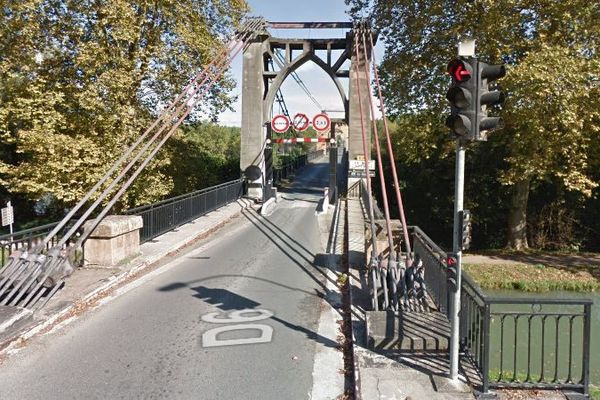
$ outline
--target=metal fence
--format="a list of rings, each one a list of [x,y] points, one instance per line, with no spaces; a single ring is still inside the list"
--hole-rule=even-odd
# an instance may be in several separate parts
[[[449,312],[450,292],[448,288],[447,278],[445,269],[446,265],[445,261],[446,257],[446,253],[429,238],[419,227],[414,226],[410,228],[412,232],[413,242],[413,249],[415,256],[419,256],[425,267],[425,273],[424,275],[425,283],[429,293],[433,298],[440,311],[444,312],[448,318],[450,316]]]
[[[141,215],[144,223],[139,240],[143,243],[171,230],[220,207],[238,199],[244,194],[244,187],[243,180],[239,179],[222,184],[175,197],[156,203],[128,210],[123,214],[130,215]],[[45,237],[59,223],[56,222],[9,234],[0,236],[0,269],[4,267],[10,254],[16,250],[28,250],[39,245]],[[69,222],[46,246],[46,251],[57,244],[64,233],[70,229],[71,225]],[[66,248],[76,241],[81,232],[78,232],[65,246]]]
[[[126,211],[125,214],[130,215],[138,215],[142,217],[143,221],[143,227],[140,233],[140,242],[146,242],[227,204],[240,198],[244,193],[244,181],[239,179],[225,183],[175,197],[149,205],[139,207]]]
[[[279,168],[273,168],[273,186],[276,186],[281,183],[282,180],[290,179],[298,169],[319,158],[323,156],[324,153],[323,150],[316,150],[318,151],[313,151],[295,158],[295,159],[289,161]]]
[[[578,390],[588,395],[589,382],[592,299],[571,299],[496,297],[486,295],[481,289],[464,271],[461,282],[461,308],[459,319],[461,352],[480,373],[482,390],[485,394],[492,388],[559,389]],[[446,253],[440,248],[417,227],[411,227],[414,252],[422,259],[425,267],[425,278],[428,289],[440,309],[448,315],[450,290],[447,281]]]
[[[24,251],[29,250],[41,244],[46,235],[54,229],[60,222],[56,222],[32,228],[15,232],[11,234],[0,235],[0,269],[2,269],[8,260],[9,255],[16,250]],[[68,231],[73,224],[69,223],[45,246],[47,250],[56,245],[62,237],[62,235]],[[78,239],[79,232],[70,241],[65,244],[66,248]]]
[[[471,355],[481,371],[484,392],[491,388],[520,388],[565,389],[581,390],[584,394],[588,394],[590,360],[591,312],[592,301],[587,299],[530,299],[500,298],[483,296],[483,303],[477,298],[482,295],[465,289],[467,285],[477,288],[470,278],[463,276],[464,281],[462,299],[461,323],[464,327],[461,333],[462,347]]]

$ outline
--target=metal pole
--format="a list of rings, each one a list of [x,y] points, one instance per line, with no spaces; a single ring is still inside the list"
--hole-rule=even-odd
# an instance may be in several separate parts
[[[459,317],[460,307],[461,285],[462,278],[461,275],[462,252],[461,248],[459,226],[459,211],[463,211],[464,179],[465,157],[465,147],[461,140],[458,138],[456,148],[455,194],[455,200],[453,238],[453,253],[456,254],[456,288],[451,296],[450,311],[451,332],[450,343],[450,378],[455,381],[458,377],[459,363]]]

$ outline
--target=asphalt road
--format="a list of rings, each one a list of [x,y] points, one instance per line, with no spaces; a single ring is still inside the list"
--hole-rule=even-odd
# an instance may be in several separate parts
[[[317,267],[325,257],[314,210],[327,180],[327,164],[316,164],[306,169],[269,217],[261,217],[251,210],[219,231],[208,241],[171,263],[169,271],[156,276],[108,303],[91,311],[62,329],[31,342],[25,349],[0,364],[0,399],[155,399],[170,398],[193,399],[307,399],[312,388],[313,361],[317,341],[333,348],[337,343],[316,333],[320,310],[320,298],[326,290],[324,268]]]

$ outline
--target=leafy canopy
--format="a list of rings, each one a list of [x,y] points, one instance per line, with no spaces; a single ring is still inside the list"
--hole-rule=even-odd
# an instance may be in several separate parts
[[[176,95],[190,77],[213,58],[227,37],[247,11],[245,0],[161,0],[155,1],[133,0],[92,1],[84,0],[0,0],[0,181],[7,191],[33,199],[49,193],[67,206],[77,201],[154,119],[159,108]],[[160,152],[157,160],[150,164],[124,200],[128,205],[145,203],[161,197],[174,188],[173,177],[166,175],[164,166],[177,161],[167,152]],[[229,76],[214,87],[202,109],[214,118],[231,100],[227,94],[234,84]]]

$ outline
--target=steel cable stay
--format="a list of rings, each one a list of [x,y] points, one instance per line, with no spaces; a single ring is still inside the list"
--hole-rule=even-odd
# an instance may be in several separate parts
[[[382,262],[385,261],[380,258],[382,278],[385,283],[390,283],[391,289],[391,304],[387,303],[393,310],[397,310],[396,284],[397,286],[397,262],[393,240],[391,224],[383,166],[377,124],[375,117],[375,109],[372,97],[369,92],[369,104],[372,117],[371,122],[372,131],[376,150],[378,171],[379,175],[384,212],[385,222],[389,251],[387,263]],[[370,70],[370,63],[367,54],[367,45],[364,31],[361,32],[363,49],[363,67],[364,77],[367,83],[371,81]]]
[[[422,267],[418,260],[412,260],[410,243],[397,172],[385,110],[385,106],[374,55],[370,61],[366,50],[368,44],[373,48],[374,43],[372,34],[366,25],[362,24],[355,28],[354,45],[354,51],[357,65],[362,64],[362,75],[366,82],[371,82],[370,69],[372,65],[383,121],[383,125],[395,191],[406,249],[405,260],[399,263],[402,252],[401,240],[397,248],[394,243],[390,212],[383,166],[383,158],[381,151],[379,132],[375,118],[375,107],[373,98],[369,96],[370,111],[373,118],[371,122],[372,133],[375,143],[378,171],[380,178],[382,200],[389,251],[387,260],[383,260],[383,252],[377,249],[372,201],[370,197],[372,191],[370,177],[366,168],[369,161],[370,152],[366,143],[366,131],[363,113],[363,105],[360,86],[357,78],[357,87],[363,139],[363,148],[365,155],[365,170],[369,200],[369,216],[373,250],[369,266],[373,289],[373,310],[379,310],[380,302],[383,309],[399,310],[401,304],[403,309],[413,309],[423,311],[426,292]],[[355,71],[357,75],[359,67],[357,66]]]
[[[367,144],[366,133],[361,92],[360,87],[360,82],[358,64],[354,64],[354,69],[358,98],[361,127],[361,133],[364,157],[364,167],[367,189],[367,196],[369,200],[367,205],[370,223],[371,239],[371,255],[368,268],[371,279],[372,291],[372,306],[375,311],[379,311],[379,305],[378,296],[380,280],[380,269],[379,256],[377,247],[376,232],[374,218],[373,202],[371,198],[371,181],[369,171],[370,150]],[[354,43],[354,52],[356,60],[360,60],[358,45],[358,35],[355,30]],[[384,296],[387,297],[387,292],[384,287],[383,292]]]
[[[179,105],[169,119],[171,123],[165,123],[146,145],[137,154],[115,180],[115,184],[120,181],[139,159],[143,155],[148,151],[150,147],[167,128],[172,126],[157,147],[156,151],[160,149],[164,143],[174,132],[203,97],[218,80],[231,61],[241,50],[243,46],[238,44],[231,49],[236,49],[231,57],[226,56],[213,66],[217,70],[207,72],[202,82],[187,89],[187,96],[183,102]],[[108,196],[115,186],[114,184],[105,189],[100,198],[94,203],[93,209],[104,199]],[[59,243],[59,247],[66,243],[66,238],[71,237],[79,227],[74,226]],[[92,211],[91,207],[78,221],[79,225],[83,224]],[[82,243],[93,229],[93,226],[79,238],[78,242]],[[125,185],[127,189],[133,181],[130,179]],[[144,168],[147,162],[138,167],[138,171]],[[156,152],[153,152],[148,157],[152,158]],[[97,221],[102,220],[100,216]]]
[[[407,266],[411,264],[411,256],[412,252],[408,232],[408,227],[406,221],[402,198],[400,190],[399,182],[394,155],[389,128],[386,115],[385,102],[382,94],[379,76],[377,69],[375,55],[373,52],[373,67],[374,75],[378,96],[380,103],[380,111],[381,111],[387,146],[391,169],[393,178],[393,182],[399,210],[398,210],[401,221],[405,245],[406,247],[406,264]],[[371,47],[373,47],[373,36],[371,33],[369,36]]]
[[[126,191],[133,182],[194,108],[221,77],[233,59],[247,44],[257,31],[264,29],[266,22],[261,18],[253,18],[244,22],[228,43],[208,65],[194,76],[178,96],[162,111],[154,122],[126,151],[111,167],[86,195],[44,239],[36,248],[19,254],[13,254],[0,275],[0,305],[20,306],[35,309],[41,308],[62,285],[65,272],[71,268],[68,258],[70,252],[78,248]],[[109,196],[116,186],[136,164],[143,155],[147,155],[137,166],[129,178],[114,195],[96,218],[94,223],[78,238],[75,246],[62,249],[81,227],[87,218]],[[87,202],[115,173],[120,166],[129,159],[129,163],[123,168],[92,204],[62,238],[44,254],[45,248]],[[139,149],[140,144],[158,127],[152,138]],[[38,302],[45,293],[45,298]]]
[[[415,295],[418,301],[417,306],[422,309],[424,304],[426,293],[426,288],[422,260],[412,259],[412,251],[408,231],[408,226],[406,220],[394,155],[386,112],[384,98],[382,94],[381,86],[376,64],[375,54],[373,54],[373,69],[378,96],[380,103],[380,110],[382,114],[383,124],[385,134],[389,160],[391,168],[399,215],[406,249],[405,256],[405,264],[400,266],[398,275],[396,281],[396,285],[400,284],[400,290],[405,306],[409,306],[409,294]],[[373,36],[371,32],[368,39],[373,48]],[[398,253],[401,254],[401,241],[398,245]],[[415,282],[419,284],[418,293],[416,291]]]
[[[75,206],[70,211],[65,217],[43,240],[40,247],[46,246],[51,240],[66,224],[75,214],[91,197],[112,175],[121,164],[123,164],[132,153],[143,141],[154,128],[161,122],[166,123],[173,118],[172,114],[176,109],[178,104],[190,90],[202,77],[206,75],[208,70],[216,64],[229,53],[237,41],[242,39],[247,32],[251,27],[247,21],[243,27],[235,36],[204,69],[191,79],[187,85],[177,97],[163,110],[152,124],[123,154],[111,167],[100,180],[96,183],[94,187],[88,191],[82,200]],[[185,98],[184,102],[189,101]]]

